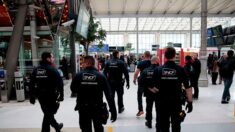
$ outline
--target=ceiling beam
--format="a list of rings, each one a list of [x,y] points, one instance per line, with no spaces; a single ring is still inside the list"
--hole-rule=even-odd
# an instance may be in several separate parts
[[[153,3],[152,7],[150,11],[150,14],[153,14],[154,9],[156,8],[160,1],[161,0],[155,0],[154,5]]]
[[[172,0],[168,0],[167,3],[167,5],[163,13],[163,14],[167,14],[168,10],[178,1],[176,0],[174,0],[172,3]]]
[[[212,9],[216,4],[218,0],[216,0],[214,1],[212,0],[208,2],[208,10]],[[212,2],[212,4],[210,6],[209,3]]]
[[[231,5],[232,1],[232,0],[228,1],[227,1],[221,6],[220,7],[217,13],[218,14],[219,14],[224,10],[228,8],[228,5]],[[226,4],[226,2],[227,2],[227,3]]]
[[[108,0],[108,13],[110,16],[111,12],[110,8],[111,4],[110,6],[110,0]]]
[[[125,14],[125,12],[127,4],[127,0],[123,0],[123,3],[122,14]]]
[[[182,5],[177,13],[177,14],[180,14],[183,9],[185,9],[189,4],[191,4],[191,1],[188,2],[188,0],[184,0],[183,4]],[[188,2],[188,3],[187,3]]]
[[[133,13],[127,13],[123,14],[121,13],[118,13],[114,14],[98,14],[94,16],[97,18],[110,18],[108,17],[114,18],[127,17],[131,18],[142,17],[199,17],[202,15],[199,13],[192,13],[194,14],[188,13],[182,13],[178,14],[174,13],[166,13],[168,14],[156,13],[152,14],[146,13],[141,13],[137,14]],[[227,13],[215,14],[217,13],[208,13],[208,17],[235,17],[235,14]]]
[[[200,8],[201,5],[200,2],[201,4],[200,0],[197,0],[197,4],[196,2],[195,5],[192,9],[193,9],[190,13],[190,14],[194,14],[195,11],[199,8]]]
[[[141,7],[143,0],[139,0],[138,6],[136,12],[136,14],[139,14],[139,11]]]
[[[235,10],[234,10],[230,12],[230,14],[234,14],[235,12]]]

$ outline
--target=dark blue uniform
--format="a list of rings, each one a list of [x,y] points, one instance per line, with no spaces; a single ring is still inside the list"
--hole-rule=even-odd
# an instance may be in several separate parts
[[[101,111],[103,103],[103,91],[105,94],[106,99],[108,102],[109,106],[112,116],[116,116],[116,109],[114,101],[112,97],[111,96],[111,91],[106,79],[106,77],[100,73],[94,68],[92,67],[88,67],[76,75],[74,79],[72,80],[71,87],[72,92],[76,93],[77,95],[77,102],[75,110],[79,110],[79,122],[82,132],[92,132],[92,123],[93,121],[95,131],[98,132],[103,132],[104,130],[103,126],[102,125],[102,111]]]
[[[162,132],[169,132],[170,121],[172,125],[172,132],[180,132],[181,126],[180,127],[181,122],[179,116],[179,114],[182,110],[182,104],[181,100],[182,90],[182,84],[183,82],[185,89],[190,88],[189,85],[189,81],[184,69],[176,64],[172,61],[167,61],[164,65],[158,68],[154,71],[154,77],[153,82],[158,89],[159,89],[158,108],[158,116],[159,120],[158,121],[158,125],[161,131]]]
[[[118,100],[118,104],[119,112],[121,112],[121,108],[122,109],[124,108],[123,99],[124,90],[123,85],[124,87],[124,81],[122,77],[124,73],[124,75],[127,83],[129,86],[129,76],[127,68],[125,65],[125,63],[121,60],[117,58],[114,58],[107,62],[104,69],[104,75],[106,76],[109,83],[111,87],[112,93],[112,97],[115,98],[115,91],[117,92]]]
[[[138,89],[137,93],[138,107],[139,111],[143,111],[142,98],[144,90],[144,83],[146,82],[140,81],[139,77],[138,79]],[[140,69],[140,75],[144,70],[145,69],[151,65],[151,61],[149,60],[146,60],[142,61],[137,64],[137,68]]]
[[[144,70],[141,74],[139,78],[139,81],[144,82],[146,83],[143,84],[144,90],[144,94],[146,97],[146,119],[148,123],[151,123],[152,119],[152,110],[153,104],[155,101],[156,116],[157,114],[157,105],[156,103],[158,95],[157,94],[159,93],[154,93],[149,90],[148,87],[149,89],[151,85],[150,82],[152,81],[153,77],[154,71],[158,66],[157,64],[152,64],[152,65]]]
[[[193,83],[194,84],[192,84],[194,89],[194,93],[193,97],[197,99],[199,95],[198,81],[200,76],[201,70],[201,63],[199,59],[195,59],[193,63],[192,64],[194,70]]]
[[[63,81],[58,71],[50,65],[48,64],[42,64],[42,65],[33,70],[32,76],[31,77],[31,81],[30,94],[31,98],[37,97],[41,106],[42,112],[43,110],[44,116],[42,126],[42,132],[49,132],[50,130],[50,125],[54,127],[57,131],[59,131],[58,124],[55,119],[54,115],[59,107],[58,98],[59,100],[59,98],[63,100],[64,95],[63,92]]]

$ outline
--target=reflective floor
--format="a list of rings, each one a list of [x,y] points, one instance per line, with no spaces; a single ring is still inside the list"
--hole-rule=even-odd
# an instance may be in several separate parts
[[[235,132],[234,104],[235,96],[234,82],[231,87],[231,92],[232,98],[229,104],[222,104],[220,103],[223,90],[223,84],[219,85],[211,85],[210,76],[209,79],[209,88],[200,88],[199,100],[194,101],[194,108],[193,112],[187,115],[185,120],[182,124],[182,132]],[[9,103],[0,103],[0,132],[40,132],[40,130],[42,119],[42,113],[40,108],[39,103],[32,105],[27,101],[19,103],[12,101]],[[156,132],[155,128],[149,129],[144,125],[145,121],[145,115],[138,118],[135,116],[137,112],[137,87],[132,83],[133,77],[133,73],[131,73],[131,88],[128,90],[125,89],[124,99],[125,111],[121,114],[118,115],[118,120],[114,123],[109,122],[105,127],[106,132],[147,132]],[[79,132],[78,117],[78,112],[73,111],[75,104],[75,98],[69,98],[70,92],[70,81],[65,81],[65,89],[66,95],[64,102],[62,102],[57,114],[56,113],[56,118],[58,122],[63,122],[64,124],[63,132]],[[153,121],[153,126],[155,125],[155,121]],[[155,112],[153,115],[155,116]]]

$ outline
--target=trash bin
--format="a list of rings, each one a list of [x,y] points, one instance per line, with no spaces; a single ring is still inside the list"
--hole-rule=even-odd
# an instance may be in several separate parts
[[[1,94],[0,98],[1,96],[1,101],[4,103],[8,102],[8,96],[6,84],[6,77],[5,79],[6,75],[6,71],[2,69],[0,69],[0,96]]]
[[[16,96],[17,101],[20,102],[25,100],[24,84],[23,77],[21,73],[21,72],[18,71],[14,73],[15,78],[15,82]]]

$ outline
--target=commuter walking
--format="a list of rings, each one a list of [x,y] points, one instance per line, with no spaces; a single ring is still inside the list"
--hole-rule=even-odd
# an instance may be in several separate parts
[[[111,87],[112,92],[112,96],[114,100],[115,98],[115,92],[117,92],[118,102],[118,112],[121,113],[124,111],[123,97],[124,91],[124,82],[125,82],[123,78],[122,79],[123,74],[124,74],[126,81],[126,88],[129,89],[129,76],[128,72],[127,67],[123,61],[119,59],[119,53],[116,49],[114,52],[113,50],[113,59],[109,60],[105,65],[104,70],[104,75],[106,76],[109,83]]]
[[[157,104],[158,110],[158,125],[160,132],[169,132],[170,122],[172,128],[172,132],[180,132],[181,130],[181,123],[183,120],[184,116],[180,115],[184,115],[182,109],[182,99],[181,101],[182,93],[182,84],[184,84],[184,87],[186,91],[187,103],[186,108],[189,114],[191,112],[193,108],[192,103],[192,90],[190,86],[189,85],[189,81],[184,69],[176,64],[174,59],[175,59],[176,52],[174,48],[172,47],[166,47],[165,49],[165,53],[166,63],[162,66],[158,67],[154,72],[154,75],[153,80],[151,85],[156,87],[159,91],[158,96],[159,96],[158,101],[158,106]]]
[[[189,82],[190,87],[192,87],[194,74],[194,70],[192,64],[192,57],[188,55],[186,56],[185,57],[185,63],[184,67],[185,71],[190,83]]]
[[[141,61],[137,64],[137,68],[134,74],[134,77],[133,82],[136,86],[136,81],[139,74],[141,74],[141,73],[143,70],[151,65],[151,61],[150,60],[151,56],[149,51],[145,51],[143,56],[143,60]],[[146,82],[143,82],[139,81],[139,78],[138,80],[138,88],[137,93],[138,109],[138,114],[137,112],[136,116],[142,116],[140,115],[144,114],[142,101],[142,98],[144,90],[143,84]]]
[[[156,116],[157,114],[157,105],[156,103],[158,95],[157,94],[159,93],[154,92],[154,89],[150,89],[150,82],[152,81],[153,77],[154,70],[159,66],[159,58],[157,56],[153,56],[151,59],[151,66],[147,68],[141,73],[140,77],[140,81],[146,82],[144,84],[144,95],[146,98],[146,118],[145,116],[146,121],[145,125],[149,128],[152,128],[152,112],[153,104],[155,103]],[[157,125],[157,119],[156,121],[156,127]]]
[[[229,50],[227,53],[227,58],[222,61],[221,64],[221,76],[223,77],[224,83],[224,89],[222,97],[222,101],[221,102],[222,104],[226,104],[229,103],[231,97],[230,92],[229,90],[232,84],[233,80],[233,76],[235,68],[235,63],[234,52],[233,50]]]
[[[192,86],[193,84],[194,92],[193,97],[194,99],[198,99],[199,95],[199,90],[198,83],[201,71],[201,63],[199,59],[198,58],[198,53],[194,53],[193,56],[193,61],[192,65],[194,70],[193,82]]]
[[[92,124],[93,124],[95,132],[104,132],[104,129],[102,125],[103,121],[103,113],[102,109],[103,105],[103,91],[104,93],[110,109],[111,115],[111,121],[113,122],[117,119],[117,114],[115,104],[113,99],[111,96],[111,90],[109,86],[106,78],[103,74],[99,73],[95,67],[95,61],[93,57],[91,56],[87,56],[85,57],[84,58],[84,69],[73,78],[71,85],[71,91],[72,91],[77,94],[77,97],[75,110],[78,110],[79,116],[79,122],[82,132],[92,132]]]
[[[42,52],[41,59],[40,66],[39,66],[33,70],[31,78],[30,95],[30,102],[31,104],[35,104],[35,99],[38,98],[42,110],[44,114],[42,126],[42,132],[49,132],[50,130],[50,125],[55,128],[56,132],[60,132],[63,126],[63,123],[57,123],[57,122],[54,117],[59,107],[59,101],[63,101],[64,97],[63,88],[63,81],[58,71],[54,66],[54,59],[52,54],[48,52],[44,52],[43,54]]]
[[[218,59],[217,55],[214,55],[213,58],[213,62],[212,75],[212,85],[216,85],[216,83],[218,76],[219,68],[218,63]]]

